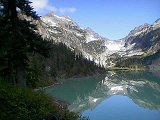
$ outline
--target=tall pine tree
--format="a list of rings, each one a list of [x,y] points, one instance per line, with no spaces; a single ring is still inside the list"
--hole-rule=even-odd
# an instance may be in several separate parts
[[[36,13],[30,5],[31,2],[28,0],[0,0],[0,32],[1,30],[0,34],[0,64],[1,70],[0,68],[1,76],[5,79],[12,81],[15,84],[17,84],[21,86],[26,86],[26,71],[28,64],[28,53],[39,53],[45,56],[46,56],[49,49],[50,48],[48,42],[43,40],[40,35],[39,35],[35,33],[36,28],[37,27],[30,22],[32,21],[27,21],[26,19],[22,19],[18,17],[18,13],[22,14],[23,15],[30,16],[34,19],[39,19],[39,18],[36,14]]]

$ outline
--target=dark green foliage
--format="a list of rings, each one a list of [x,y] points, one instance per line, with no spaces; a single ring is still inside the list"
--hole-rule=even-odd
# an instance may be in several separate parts
[[[151,65],[153,61],[154,61],[160,57],[160,51],[157,51],[157,52],[151,55],[143,57],[134,56],[129,58],[121,58],[116,60],[116,65],[115,67],[127,68],[131,68],[133,69],[137,68],[141,69],[145,69],[149,66],[147,65]]]
[[[92,75],[98,73],[102,73],[105,71],[103,67],[96,65],[94,61],[86,60],[88,59],[84,58],[82,54],[77,54],[73,51],[70,50],[67,46],[62,43],[58,43],[56,44],[52,44],[52,48],[49,53],[48,53],[50,57],[49,58],[45,58],[42,56],[38,54],[34,54],[36,55],[30,57],[30,62],[28,72],[28,82],[27,82],[30,87],[36,87],[38,86],[50,84],[57,81],[58,78],[62,78],[75,77]]]
[[[152,55],[145,57],[144,60],[146,63],[148,65],[152,64],[153,61],[159,58],[160,58],[160,49],[159,51],[155,53]]]
[[[27,86],[29,86],[36,87],[38,83],[39,83],[41,79],[40,75],[41,75],[43,71],[42,72],[43,66],[42,60],[45,58],[37,54],[35,55],[33,56],[35,57],[30,57],[30,61],[29,66],[27,70]]]
[[[6,79],[10,81],[14,84],[22,85],[25,86],[26,84],[26,70],[28,66],[29,61],[28,57],[28,53],[33,53],[31,54],[37,53],[41,54],[45,56],[46,56],[50,47],[49,46],[48,42],[43,40],[40,35],[39,35],[35,33],[36,27],[35,25],[31,24],[31,21],[28,21],[24,19],[19,18],[18,15],[19,12],[28,16],[32,16],[33,18],[38,19],[39,18],[33,10],[34,9],[30,6],[30,2],[27,0],[0,0],[0,5],[2,6],[0,10],[0,55],[0,62],[1,60],[0,67],[1,67],[0,72],[4,79]]]
[[[61,109],[55,104],[54,100],[51,99],[42,93],[37,92],[37,93],[30,89],[15,87],[12,86],[5,83],[2,83],[2,81],[0,81],[0,120],[42,120],[45,118],[54,118],[54,116],[58,117],[61,120],[76,120],[78,116],[74,113],[72,113],[67,110],[61,108]]]
[[[115,67],[125,68],[136,69],[145,69],[146,63],[145,65],[144,58],[138,57],[131,57],[129,58],[123,58],[125,59],[122,58],[117,60],[116,63]]]
[[[83,58],[82,54],[76,54],[68,48],[62,43],[53,45],[45,40],[42,39],[41,36],[35,33],[36,25],[33,25],[30,20],[26,20],[25,17],[20,17],[24,15],[29,16],[35,19],[39,18],[33,10],[28,0],[1,0],[0,2],[1,6],[4,6],[0,10],[0,49],[0,65],[1,69],[0,70],[1,76],[4,80],[8,80],[14,84],[17,84],[22,86],[26,86],[26,79],[28,79],[27,84],[31,86],[37,86],[37,83],[41,81],[55,79],[58,77],[62,77],[82,75],[91,75],[94,73],[103,71],[102,67],[97,67],[93,61],[89,61]],[[49,55],[52,56],[48,59],[43,58],[42,56],[49,57]],[[52,51],[50,49],[52,45]],[[22,15],[17,15],[20,13]]]
[[[26,82],[29,87],[35,87],[40,86],[47,85],[58,77],[62,76],[87,75],[104,70],[100,67],[97,67],[93,61],[89,61],[83,58],[82,54],[77,55],[63,44],[59,44],[55,45],[45,40],[43,40],[41,36],[36,33],[36,25],[32,25],[31,21],[25,19],[18,16],[19,12],[22,15],[30,16],[34,19],[40,19],[33,10],[33,9],[30,5],[30,0],[0,0],[0,120],[43,120],[43,118],[54,118],[56,114],[62,120],[77,120],[78,115],[74,113],[71,113],[67,110],[57,107],[56,103],[52,100],[46,96],[40,93],[35,93],[33,90],[25,88],[21,88],[17,86],[11,86],[13,85],[26,86]],[[11,85],[2,82],[5,82],[11,83]],[[47,59],[44,57],[50,57],[51,57]]]
[[[91,61],[84,58],[80,52],[80,54],[76,54],[74,53],[76,52],[72,51],[63,44],[61,43],[53,45],[53,52],[52,50],[50,57],[51,55],[51,59],[49,60],[53,61],[53,63],[51,69],[57,69],[58,71],[57,75],[64,74],[64,73],[68,76],[86,75],[92,75],[94,73],[99,72],[101,71],[97,71],[99,70],[97,69],[102,70],[102,68],[97,66],[94,61]]]

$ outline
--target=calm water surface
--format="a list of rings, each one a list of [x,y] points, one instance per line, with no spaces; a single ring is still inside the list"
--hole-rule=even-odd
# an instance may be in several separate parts
[[[92,120],[160,120],[160,75],[159,77],[160,71],[157,71],[153,73],[149,72],[126,72],[123,71],[119,72],[108,72],[104,75],[84,78],[74,79],[63,80],[61,85],[57,85],[49,88],[45,90],[46,93],[53,97],[58,99],[63,100],[69,103],[69,108],[71,111],[78,112],[85,116],[87,116]]]

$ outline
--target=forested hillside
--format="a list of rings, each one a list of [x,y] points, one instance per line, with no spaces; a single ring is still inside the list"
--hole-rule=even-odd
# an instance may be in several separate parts
[[[157,51],[156,53],[143,57],[139,56],[135,56],[127,58],[124,58],[116,59],[116,63],[115,67],[125,68],[134,69],[142,69],[140,70],[145,69],[150,69],[148,68],[152,69],[156,66],[156,70],[158,68],[160,68],[160,65],[158,63],[160,56],[160,51]],[[151,67],[148,66],[152,66],[152,68]]]
[[[62,43],[57,43],[52,44],[51,42],[51,49],[48,54],[49,56],[50,57],[46,58],[39,54],[37,54],[30,56],[30,61],[28,71],[28,76],[27,74],[28,80],[28,85],[32,86],[30,87],[35,87],[40,85],[40,82],[42,86],[46,84],[50,84],[58,81],[57,80],[57,79],[73,77],[78,77],[91,75],[100,73],[104,73],[105,69],[102,66],[95,64],[95,62],[87,59],[83,57],[81,53],[77,54],[65,45]]]
[[[67,109],[60,106],[54,100],[40,92],[36,92],[32,89],[28,88],[30,87],[34,88],[37,87],[52,84],[58,78],[72,77],[79,75],[83,76],[88,75],[92,75],[105,69],[96,66],[94,62],[83,58],[82,54],[76,54],[68,48],[63,44],[54,44],[44,39],[38,34],[36,33],[37,25],[31,23],[33,22],[28,20],[19,18],[18,13],[20,12],[38,21],[39,17],[30,5],[31,2],[28,0],[0,0],[0,120],[41,120],[48,119],[53,120],[57,119],[66,120],[77,120],[79,115],[68,111]]]

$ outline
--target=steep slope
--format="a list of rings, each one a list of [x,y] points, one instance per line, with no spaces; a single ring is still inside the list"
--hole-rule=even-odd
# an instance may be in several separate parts
[[[153,25],[145,24],[138,27],[137,27],[128,34],[125,38],[118,40],[110,40],[101,36],[95,32],[90,28],[83,29],[75,22],[70,18],[68,17],[60,17],[53,13],[51,13],[47,15],[42,17],[41,18],[38,22],[38,31],[44,38],[54,42],[61,42],[67,45],[70,49],[75,50],[76,53],[80,53],[88,59],[94,60],[97,64],[101,64],[105,66],[106,67],[112,67],[116,65],[117,59],[125,59],[131,58],[136,56],[143,57],[151,55],[157,52],[160,48],[160,20],[158,19]]]
[[[131,64],[135,64],[139,63],[144,65],[145,64],[149,62],[142,60],[146,58],[146,57],[151,56],[158,52],[160,49],[160,19],[156,20],[153,25],[145,24],[138,27],[137,27],[133,30],[124,38],[115,42],[117,42],[115,45],[120,46],[115,48],[117,48],[117,51],[109,52],[111,54],[108,54],[108,51],[105,51],[101,56],[101,61],[107,60],[102,64],[104,64],[109,67],[115,66],[120,67],[124,67],[127,63],[129,67]],[[120,45],[117,43],[119,42],[120,44],[120,40],[122,44]],[[123,65],[121,64],[122,62],[126,64]],[[114,48],[113,45],[112,48]],[[141,64],[140,66],[142,66]]]
[[[160,46],[160,20],[157,20],[153,25],[145,24],[141,26],[137,27],[129,33],[129,34],[126,38],[125,42],[125,47],[127,47],[133,45],[132,50],[141,50],[147,52],[154,52],[159,50]]]
[[[151,65],[152,63],[153,62],[158,60],[159,59],[160,41],[160,20],[158,19],[159,20],[155,21],[153,25],[145,24],[141,26],[137,27],[129,33],[125,40],[125,48],[130,47],[127,51],[126,49],[126,54],[122,57],[121,57],[117,63],[118,64],[120,64],[116,66],[118,67],[119,66],[124,67],[127,63],[129,67],[130,66],[134,64],[137,66],[137,64],[139,64],[138,66],[141,67],[145,65]],[[121,64],[124,63],[124,65]]]
[[[62,42],[64,43],[70,48],[78,53],[82,52],[83,55],[88,58],[92,59],[99,54],[103,52],[104,52],[104,48],[105,40],[107,39],[101,37],[90,29],[82,29],[72,20],[68,17],[60,17],[56,15],[53,13],[49,14],[49,15],[41,17],[41,21],[39,23],[39,32],[43,37],[55,42]]]

